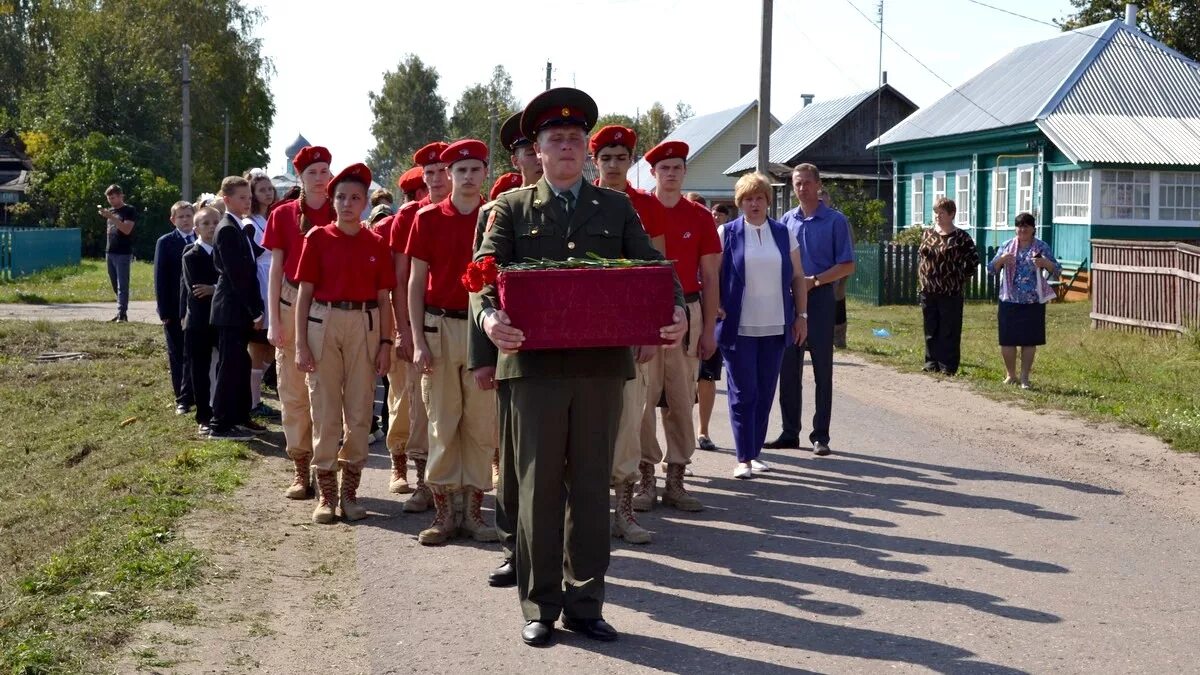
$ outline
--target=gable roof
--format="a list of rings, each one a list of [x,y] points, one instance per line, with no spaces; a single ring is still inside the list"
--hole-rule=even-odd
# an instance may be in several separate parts
[[[721,111],[691,118],[685,121],[663,140],[672,140],[686,142],[690,150],[686,161],[691,162],[719,137],[723,133],[747,114],[757,109],[757,100],[753,100],[746,104]],[[650,174],[650,166],[642,157],[627,172],[628,179],[634,186],[644,189],[652,187],[654,182]],[[771,115],[771,121],[777,125],[779,121]],[[645,185],[638,185],[640,175]]]
[[[769,163],[785,165],[822,137],[848,115],[873,96],[878,89],[871,89],[840,98],[815,102],[802,108],[786,122],[771,134],[769,140]],[[757,147],[723,171],[728,175],[754,170],[757,164]],[[884,84],[878,91],[889,90],[916,109],[916,105],[888,84]]]
[[[904,120],[871,144],[889,145],[1034,123],[1074,162],[1114,162],[1160,164],[1200,164],[1200,65],[1121,21],[1115,20],[1071,31],[1050,39],[1020,47],[941,99]]]

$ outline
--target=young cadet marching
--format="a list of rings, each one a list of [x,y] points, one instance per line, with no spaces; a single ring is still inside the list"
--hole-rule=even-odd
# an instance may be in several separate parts
[[[353,164],[330,181],[326,192],[332,193],[337,222],[307,232],[297,271],[300,286],[295,308],[296,366],[306,374],[313,416],[314,456],[320,498],[311,518],[315,523],[333,523],[335,502],[340,502],[340,514],[347,520],[359,520],[368,514],[357,502],[357,491],[367,456],[376,377],[389,372],[392,341],[392,317],[386,307],[391,289],[395,287],[395,275],[389,251],[379,235],[361,225],[360,216],[366,204],[372,174],[364,164]],[[339,500],[337,474],[341,467],[341,487]],[[340,462],[338,445],[344,431]]]
[[[518,591],[525,623],[520,636],[527,645],[544,646],[552,639],[555,621],[563,614],[563,626],[596,640],[616,640],[617,632],[603,619],[604,579],[609,561],[608,487],[624,382],[635,374],[633,360],[628,347],[521,351],[524,335],[499,306],[494,285],[472,296],[472,310],[489,338],[501,351],[496,367],[498,386],[509,404],[500,407],[502,458],[514,457],[519,498],[515,560]],[[535,142],[546,174],[535,186],[502,193],[485,215],[483,240],[475,254],[476,261],[491,256],[500,265],[531,258],[562,260],[591,252],[609,258],[660,259],[626,196],[590,185],[582,179],[588,132],[598,116],[595,102],[586,93],[569,87],[545,91],[530,102],[521,116],[522,134]],[[677,285],[672,325],[659,330],[664,340],[677,343],[686,329],[682,297]]]
[[[483,521],[481,510],[484,491],[492,488],[491,459],[495,447],[497,410],[494,392],[477,385],[467,367],[469,296],[460,279],[471,261],[475,228],[482,199],[480,193],[486,174],[488,147],[480,141],[468,139],[451,144],[440,155],[452,182],[450,197],[418,210],[406,250],[412,264],[408,290],[408,310],[413,332],[413,362],[422,374],[421,392],[429,418],[429,460],[426,479],[434,498],[436,513],[431,526],[419,533],[419,542],[428,545],[445,544],[458,528],[478,541],[494,541],[497,533]],[[451,496],[461,490],[465,497],[461,523],[456,525]]]
[[[294,465],[294,480],[284,494],[288,499],[306,499],[311,496],[310,468],[313,457],[313,426],[309,395],[304,373],[296,366],[295,306],[299,289],[298,268],[305,235],[313,228],[326,226],[334,220],[333,208],[327,193],[331,155],[325,147],[307,145],[295,155],[293,164],[301,189],[298,198],[284,202],[270,211],[263,239],[263,248],[271,251],[271,264],[268,280],[268,340],[276,349],[278,388],[286,450]]]
[[[449,195],[450,187],[441,154],[448,146],[443,142],[432,142],[414,152],[413,161],[420,169],[425,194],[415,201],[406,202],[389,221],[380,222],[379,233],[384,234],[392,255],[397,284],[392,296],[392,310],[396,327],[394,362],[389,376],[389,429],[386,442],[392,461],[392,474],[389,491],[398,494],[413,492],[403,505],[403,511],[412,513],[425,512],[433,503],[433,496],[426,483],[429,441],[427,411],[420,392],[420,373],[413,362],[413,331],[409,321],[407,288],[411,264],[406,248],[417,211],[430,204],[440,202]],[[407,482],[407,461],[410,456],[414,461],[417,483],[414,491]],[[408,173],[409,187],[417,188]]]
[[[682,197],[682,185],[687,172],[686,161],[689,150],[687,144],[679,141],[664,141],[645,154],[656,182],[655,196],[665,209],[665,255],[672,260],[687,302],[688,332],[681,350],[660,349],[646,366],[648,374],[647,397],[641,432],[642,460],[639,466],[641,477],[633,502],[635,510],[647,511],[654,507],[656,497],[655,466],[665,458],[656,436],[656,406],[664,390],[668,407],[662,416],[667,443],[666,462],[667,475],[661,503],[686,511],[703,511],[702,503],[686,490],[683,483],[685,471],[697,447],[691,411],[696,399],[700,361],[711,356],[716,350],[715,330],[719,302],[719,279],[721,244],[712,215],[706,208]]]
[[[502,563],[489,574],[488,583],[495,588],[516,586],[516,574],[513,559],[516,548],[515,520],[518,509],[519,492],[516,488],[515,458],[510,455],[504,458],[498,450],[494,470],[496,531],[502,546],[504,557]],[[543,175],[541,162],[531,140],[525,137],[520,129],[521,111],[507,118],[501,129],[501,143],[510,153],[511,164],[519,172],[506,174],[497,180],[490,193],[490,201],[481,208],[481,215],[477,224],[474,249],[481,243],[487,212],[501,194],[517,187],[534,185]],[[498,354],[495,346],[483,331],[477,320],[471,320],[468,363],[481,387],[488,387],[497,389],[497,403],[502,408],[510,405],[507,398],[508,388],[495,388],[495,368]],[[507,430],[501,427],[498,432],[503,435]],[[512,444],[500,444],[511,449]]]
[[[649,544],[652,535],[636,521],[632,503],[635,485],[640,476],[639,466],[642,456],[640,432],[646,401],[648,372],[645,366],[660,349],[657,345],[634,347],[635,359],[638,365],[635,377],[626,381],[623,391],[622,408],[612,470],[612,484],[615,495],[616,506],[613,516],[613,535],[633,544]],[[617,125],[609,125],[592,135],[589,145],[598,173],[596,185],[625,193],[629,198],[655,248],[664,252],[663,230],[665,226],[663,207],[655,197],[632,187],[627,180],[628,169],[632,166],[637,139],[636,133],[631,129]]]

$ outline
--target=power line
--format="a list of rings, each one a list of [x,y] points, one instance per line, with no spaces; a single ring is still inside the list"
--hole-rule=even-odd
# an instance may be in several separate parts
[[[978,5],[1033,22],[1059,29],[1063,28],[1060,25],[1024,15],[1013,11],[975,0],[966,0],[969,2]]]

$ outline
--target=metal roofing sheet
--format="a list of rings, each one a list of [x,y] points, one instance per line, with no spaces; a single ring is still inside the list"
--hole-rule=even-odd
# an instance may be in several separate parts
[[[841,98],[815,102],[801,109],[769,136],[769,162],[785,164],[822,136],[859,105],[874,93],[872,89]],[[752,170],[757,167],[757,147],[726,169],[723,173],[732,174]]]
[[[1143,116],[1090,114],[1055,114],[1037,123],[1039,127],[1055,145],[1075,162],[1157,164],[1200,166],[1200,119],[1185,119]]]
[[[756,105],[757,101],[752,101],[744,105],[717,112],[691,118],[683,123],[663,140],[684,141],[689,147],[689,161],[701,152],[722,132]],[[650,165],[641,157],[630,169],[627,174],[628,179],[634,187],[646,190],[654,188],[654,180],[650,173]],[[642,148],[643,152],[650,148]]]

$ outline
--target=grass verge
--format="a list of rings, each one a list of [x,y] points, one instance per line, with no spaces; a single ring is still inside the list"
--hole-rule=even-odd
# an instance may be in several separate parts
[[[1035,408],[1055,408],[1081,414],[1090,419],[1124,423],[1150,432],[1182,451],[1200,452],[1200,368],[1200,336],[1151,336],[1136,333],[1091,329],[1088,302],[1048,304],[1047,309],[1047,345],[1038,349],[1032,375],[1033,389],[1026,391],[1003,384],[1004,370],[997,343],[996,305],[968,302],[964,314],[960,376],[993,398],[1023,402]],[[853,302],[849,303],[849,350],[866,354],[874,360],[910,372],[918,372],[924,363],[923,323],[920,308],[911,306],[874,307]],[[878,338],[873,332],[881,327],[891,333],[889,338]]]
[[[0,280],[0,303],[47,304],[96,302],[116,302],[108,275],[106,262],[102,259],[84,259],[80,265],[49,268],[28,276],[10,280]],[[154,300],[152,263],[144,261],[135,261],[131,267],[130,300]]]
[[[7,479],[4,506],[0,511],[0,671],[15,673],[93,672],[145,620],[189,621],[197,609],[173,591],[194,586],[206,572],[203,555],[175,536],[178,519],[198,505],[238,486],[248,471],[249,448],[237,443],[196,441],[192,418],[174,415],[160,332],[156,326],[135,324],[20,322],[0,322],[0,420],[4,420],[4,433],[0,434],[0,474]],[[44,351],[82,351],[92,355],[88,360],[38,364],[30,358]]]

